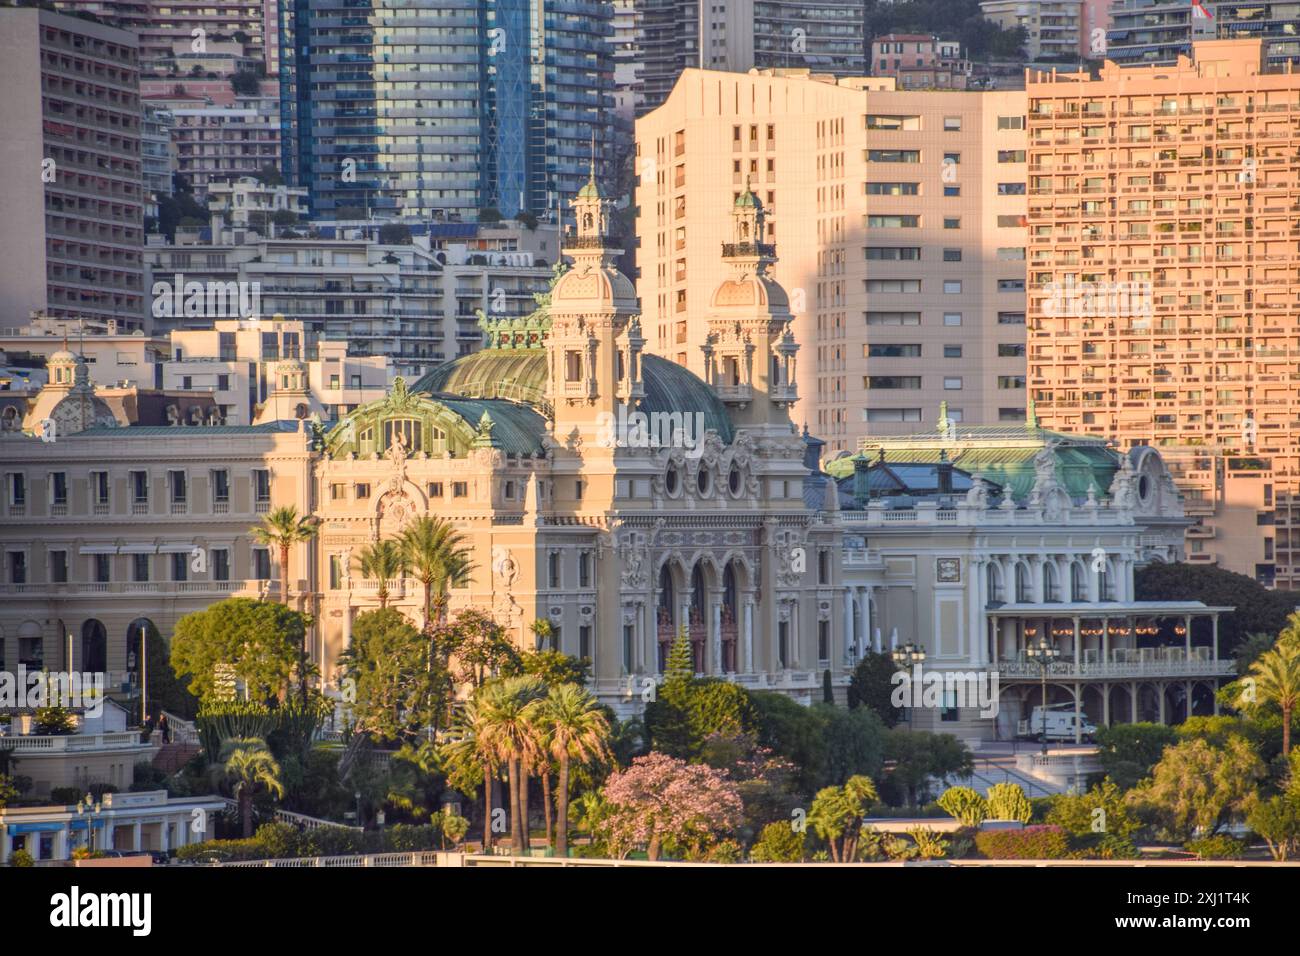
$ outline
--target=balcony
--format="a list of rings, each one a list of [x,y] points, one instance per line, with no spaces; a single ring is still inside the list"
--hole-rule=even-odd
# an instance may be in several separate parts
[[[1100,650],[1084,650],[1083,660],[1058,659],[1047,666],[1048,677],[1068,679],[1184,677],[1234,676],[1236,672],[1234,660],[1212,660],[1210,647],[1192,647],[1190,653],[1180,647],[1157,648],[1119,648],[1111,650],[1109,660],[1101,660]],[[1030,660],[1002,660],[991,666],[1005,679],[1040,680],[1042,673],[1040,663]]]

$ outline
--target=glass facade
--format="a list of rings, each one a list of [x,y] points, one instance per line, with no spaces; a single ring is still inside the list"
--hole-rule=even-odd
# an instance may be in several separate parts
[[[597,139],[598,175],[609,173],[600,157],[611,154],[613,87],[612,7],[578,0],[280,0],[283,166],[290,181],[309,188],[313,215],[329,218],[382,217],[471,222],[489,207],[510,218],[522,211],[541,215],[580,188],[588,176],[592,135]]]

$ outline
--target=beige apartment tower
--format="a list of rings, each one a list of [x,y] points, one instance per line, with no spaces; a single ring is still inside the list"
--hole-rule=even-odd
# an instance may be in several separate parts
[[[907,433],[938,419],[944,401],[953,422],[983,424],[1025,419],[1025,100],[1023,92],[895,92],[890,78],[831,79],[803,73],[686,71],[663,106],[637,121],[639,286],[647,348],[704,375],[707,305],[729,269],[717,253],[732,237],[728,217],[718,214],[750,187],[763,206],[768,242],[776,247],[770,275],[789,292],[793,335],[800,347],[794,373],[800,400],[792,416],[827,442],[827,454],[855,450],[860,436]]]
[[[1213,41],[1195,44],[1194,56],[1171,66],[1120,67],[1108,61],[1095,79],[1083,73],[1029,75],[1029,384],[1045,427],[1112,438],[1122,446],[1158,445],[1185,495],[1187,514],[1200,520],[1188,531],[1188,560],[1210,562],[1282,587],[1294,587],[1300,570],[1300,524],[1288,516],[1297,497],[1300,324],[1297,238],[1300,234],[1300,75],[1264,72],[1259,41]]]

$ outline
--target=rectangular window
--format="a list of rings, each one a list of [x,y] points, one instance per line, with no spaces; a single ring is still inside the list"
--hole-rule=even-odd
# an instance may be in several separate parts
[[[1006,421],[1021,422],[1025,420],[1026,416],[1026,411],[1024,407],[1014,408],[1008,408],[1004,407],[998,409],[999,421]]]
[[[589,625],[579,625],[579,643],[578,654],[579,658],[590,659],[591,655],[591,643],[592,627]]]
[[[184,506],[187,502],[187,477],[185,471],[171,470],[168,474],[170,503],[174,506]]]
[[[19,585],[27,583],[27,557],[25,552],[21,551],[8,551],[9,583]]]
[[[109,495],[110,489],[108,472],[104,471],[91,471],[90,476],[90,484],[93,503],[98,509],[107,509],[110,499]]]
[[[1025,117],[1022,115],[1010,115],[1008,116],[999,116],[997,122],[997,130],[1020,130],[1025,128]]]
[[[778,624],[778,663],[783,670],[789,666],[789,622],[781,620]]]
[[[254,469],[251,473],[253,480],[255,502],[261,504],[270,502],[270,471],[263,469]]]
[[[867,115],[866,120],[866,128],[870,130],[909,131],[919,131],[921,127],[920,116],[911,115]]]
[[[914,196],[919,194],[919,183],[911,182],[866,182],[865,187],[865,194],[873,195],[901,196],[905,195]]]
[[[331,501],[342,501],[346,499],[346,486],[342,483],[331,483],[329,488],[330,498]]]
[[[177,582],[187,581],[188,576],[189,560],[189,556],[188,552],[171,553],[171,580]]]
[[[999,150],[997,154],[997,161],[1002,164],[1017,163],[1026,163],[1027,150],[1011,149],[1006,150]]]
[[[963,345],[945,345],[943,348],[943,358],[962,359]]]
[[[1025,215],[999,215],[997,218],[997,228],[1018,228],[1027,226],[1027,220]]]
[[[1026,251],[1024,247],[999,247],[996,252],[996,259],[1002,261],[1024,261],[1026,257]]]
[[[943,228],[947,230],[955,230],[961,228],[961,221],[960,217],[945,217],[943,221]]]
[[[961,152],[945,152],[943,155],[943,164],[956,165],[961,163]]]
[[[230,573],[229,550],[224,549],[211,549],[210,554],[210,564],[212,580],[217,581],[230,581]]]
[[[229,473],[225,468],[211,472],[213,501],[216,506],[228,505],[230,496]]]
[[[872,149],[867,151],[867,161],[874,163],[920,163],[920,151],[896,149],[891,150],[879,149]]]
[[[257,547],[252,549],[252,564],[253,578],[257,580],[270,580],[272,576],[269,549]]]
[[[149,499],[149,488],[148,473],[143,471],[133,471],[128,474],[133,504],[138,505],[147,504]]]
[[[67,583],[68,577],[68,552],[64,550],[49,551],[50,583]]]
[[[997,353],[999,357],[1024,357],[1026,353],[1026,345],[1022,343],[1000,343],[997,348]]]
[[[367,483],[357,483],[354,487],[354,495],[357,500],[366,500],[370,498],[370,485]]]
[[[866,326],[919,326],[921,322],[921,312],[914,312],[869,311],[864,314]]]
[[[999,376],[997,380],[997,387],[1000,389],[1020,389],[1025,387],[1025,376],[1014,375],[1008,376]]]
[[[337,590],[341,588],[344,577],[343,568],[343,560],[341,555],[331,554],[329,557],[329,588],[332,590]]]
[[[426,489],[428,497],[432,499],[439,499],[443,497],[444,493],[444,486],[442,482],[428,482]]]
[[[565,381],[572,383],[581,381],[582,375],[582,352],[575,350],[570,350],[565,353]]]
[[[1025,281],[1022,279],[998,279],[998,292],[1021,292],[1025,291]]]
[[[887,247],[873,246],[865,248],[865,259],[869,261],[915,261],[921,258],[921,247]]]
[[[864,376],[864,388],[871,389],[921,389],[921,376]]]
[[[943,261],[948,262],[958,262],[962,261],[962,250],[958,248],[945,248],[943,251]]]
[[[452,483],[452,494],[454,498],[460,498],[467,497],[468,493],[468,487],[467,482],[460,481]]]
[[[953,198],[961,196],[961,187],[956,185],[946,185],[943,189],[943,193],[944,197]]]
[[[919,293],[921,289],[921,279],[874,279],[865,281],[865,289],[866,293],[887,294],[904,294]]]
[[[943,316],[943,324],[950,327],[961,326],[963,323],[963,314],[959,312],[946,312]]]
[[[943,388],[946,390],[960,390],[963,386],[963,381],[962,377],[945,377],[943,381]]]
[[[111,571],[111,555],[103,554],[97,554],[92,556],[92,576],[95,583],[109,583]]]
[[[950,117],[944,117],[943,124],[944,131],[960,131],[962,128],[962,121],[961,117]]]
[[[587,551],[581,551],[578,556],[578,566],[579,588],[590,588],[592,585],[591,569],[592,565],[592,553]]]
[[[864,410],[864,421],[871,423],[887,423],[920,422],[922,412],[921,408],[872,408]]]
[[[883,344],[864,344],[864,357],[873,358],[892,358],[896,357],[917,358],[921,357],[922,349],[920,344]]]
[[[867,220],[868,228],[918,228],[920,216],[916,215],[868,215]]]
[[[998,312],[998,324],[1009,325],[1025,325],[1025,312]]]
[[[997,195],[1004,196],[1009,196],[1013,195],[1018,196],[1026,194],[1026,184],[1022,182],[1005,182],[997,184]]]
[[[548,552],[548,588],[557,589],[561,587],[561,556],[559,552],[555,551]]]
[[[962,280],[945,280],[943,284],[943,290],[945,294],[961,294],[963,290],[962,287]]]
[[[148,582],[150,579],[150,572],[151,556],[148,554],[132,554],[132,580],[138,582]]]
[[[631,673],[634,667],[635,625],[631,624],[625,624],[623,628],[622,653],[622,664],[624,673]]]
[[[830,658],[830,622],[826,620],[820,620],[818,623],[818,653],[819,665],[822,663],[828,663]]]

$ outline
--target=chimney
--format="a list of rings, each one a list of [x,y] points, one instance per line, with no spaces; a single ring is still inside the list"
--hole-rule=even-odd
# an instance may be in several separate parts
[[[946,451],[941,449],[939,462],[936,468],[938,494],[949,495],[953,490],[953,466],[949,460]]]

